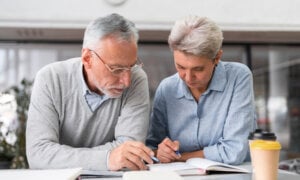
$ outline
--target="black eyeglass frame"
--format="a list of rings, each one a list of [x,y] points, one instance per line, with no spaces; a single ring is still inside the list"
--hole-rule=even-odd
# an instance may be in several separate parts
[[[120,75],[125,72],[128,71],[130,71],[136,68],[141,67],[143,66],[143,64],[142,62],[138,57],[135,64],[130,67],[119,67],[113,68],[109,66],[109,65],[104,62],[104,61],[98,53],[91,49],[88,50],[92,52],[98,57],[98,58],[105,66],[112,74],[116,75]]]

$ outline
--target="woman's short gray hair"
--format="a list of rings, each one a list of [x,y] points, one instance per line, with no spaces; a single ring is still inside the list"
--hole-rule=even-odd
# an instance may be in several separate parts
[[[189,16],[184,19],[176,21],[173,27],[169,36],[168,42],[171,50],[177,50],[181,51],[185,53],[192,54],[197,56],[206,57],[212,59],[214,59],[218,52],[221,48],[223,39],[223,35],[221,30],[217,24],[208,18],[206,17],[193,16]]]
[[[90,22],[85,31],[84,35],[83,44],[83,48],[94,48],[98,44],[100,40],[110,36],[117,38],[121,41],[129,41],[127,42],[133,41],[137,43],[138,41],[139,36],[138,35],[138,31],[135,26],[134,23],[126,19],[122,16],[118,14],[114,13],[104,17],[100,17]]]

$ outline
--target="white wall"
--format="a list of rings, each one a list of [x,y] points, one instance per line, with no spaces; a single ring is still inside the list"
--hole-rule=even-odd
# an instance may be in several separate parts
[[[120,6],[113,6],[106,2],[110,1],[115,2],[123,0],[28,0],[0,0],[0,27],[23,27],[82,28],[91,20],[99,16],[102,16],[113,12],[117,12],[134,21],[140,29],[169,29],[175,20],[189,14],[197,14],[203,16],[207,16],[218,22],[224,30],[277,30],[300,31],[300,0],[205,0],[127,0]]]

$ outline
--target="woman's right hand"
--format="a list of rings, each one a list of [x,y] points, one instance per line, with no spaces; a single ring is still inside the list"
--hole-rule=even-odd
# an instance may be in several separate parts
[[[176,154],[176,150],[177,152],[179,149],[180,144],[179,141],[174,141],[170,140],[172,139],[166,138],[158,145],[157,154],[157,158],[163,163],[167,163],[175,161],[180,159],[181,155],[180,154]]]

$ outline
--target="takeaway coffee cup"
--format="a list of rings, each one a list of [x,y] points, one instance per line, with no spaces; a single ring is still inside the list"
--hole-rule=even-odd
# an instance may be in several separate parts
[[[280,142],[276,141],[276,137],[274,133],[265,132],[261,131],[261,132],[256,131],[252,133],[252,136],[250,132],[249,139],[250,149],[254,178],[256,180],[276,180],[277,178],[278,172],[278,168],[279,154],[281,147]]]
[[[272,141],[276,141],[276,137],[274,133],[261,130],[262,129],[257,129],[253,132],[249,133],[248,139],[249,143],[249,148],[250,146],[252,141],[255,140],[261,140]],[[251,152],[250,150],[250,153],[251,157],[253,156]]]

